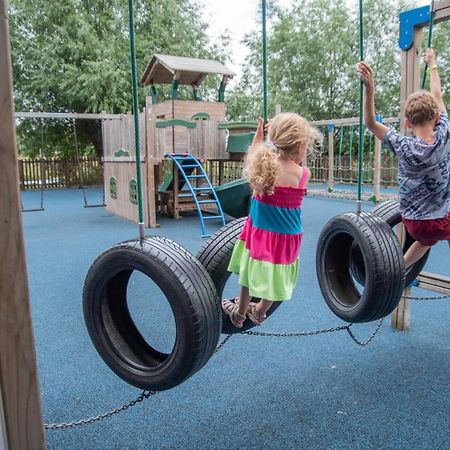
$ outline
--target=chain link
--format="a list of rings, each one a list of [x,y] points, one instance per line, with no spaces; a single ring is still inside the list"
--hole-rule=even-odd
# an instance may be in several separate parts
[[[366,346],[371,342],[379,331],[383,322],[383,319],[381,319],[376,329],[369,338],[365,341],[358,340],[351,330],[352,324],[343,326],[339,326],[331,328],[308,331],[296,332],[269,332],[247,331],[242,332],[241,334],[257,336],[274,337],[292,337],[311,336],[342,331],[347,331],[349,335],[355,343],[361,346]],[[156,394],[157,394],[157,391],[150,391],[144,390],[137,398],[119,407],[113,409],[105,413],[85,419],[70,422],[45,424],[45,429],[49,430],[60,429],[68,429],[83,425],[87,425],[110,417],[131,407]],[[225,337],[215,349],[214,354],[221,350],[231,337],[232,333],[225,336]]]
[[[105,413],[85,419],[65,423],[61,423],[45,424],[45,429],[65,429],[72,428],[78,426],[90,424],[104,419],[112,416],[131,407],[156,394],[156,391],[148,391],[144,390],[137,398],[119,407],[113,409]]]
[[[375,330],[369,338],[365,341],[360,341],[354,334],[351,330],[351,328],[352,324],[346,327],[346,331],[347,331],[349,335],[356,344],[360,346],[367,346],[374,338],[378,333],[381,327],[384,320],[384,318],[379,321],[379,322]]]
[[[450,298],[450,295],[443,295],[441,296],[430,296],[426,297],[418,296],[403,296],[403,298],[411,300],[427,301],[440,300]]]
[[[72,428],[83,425],[87,425],[110,417],[131,407],[156,394],[157,394],[157,391],[150,391],[144,390],[137,398],[119,407],[113,409],[105,413],[85,419],[81,419],[81,420],[63,423],[59,423],[45,424],[45,429],[51,430],[58,429],[67,429]],[[232,335],[228,334],[217,347],[214,352],[215,354],[225,345]]]
[[[311,336],[328,333],[340,331],[348,329],[350,325],[346,325],[327,329],[314,330],[310,331],[294,332],[266,332],[250,331],[246,331],[242,332],[242,334],[258,336],[273,337],[292,337],[307,336]]]

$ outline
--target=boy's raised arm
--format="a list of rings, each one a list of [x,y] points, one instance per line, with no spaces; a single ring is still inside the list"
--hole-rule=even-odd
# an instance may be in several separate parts
[[[427,48],[425,56],[425,60],[429,68],[430,72],[430,92],[435,98],[438,104],[439,112],[447,112],[443,99],[442,93],[441,82],[436,62],[436,58],[434,50],[430,48]]]
[[[364,103],[363,107],[364,111],[364,122],[366,127],[379,139],[383,141],[389,129],[384,125],[376,121],[375,111],[374,90],[374,86],[373,73],[370,65],[363,61],[358,64],[358,70],[359,76],[363,82],[365,88]]]

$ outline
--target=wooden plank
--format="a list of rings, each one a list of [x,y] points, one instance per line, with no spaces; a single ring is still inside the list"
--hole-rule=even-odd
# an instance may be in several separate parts
[[[145,131],[146,143],[147,165],[147,198],[148,226],[152,228],[159,226],[156,221],[156,194],[157,196],[155,185],[155,164],[153,155],[151,150],[152,144],[152,134],[148,131],[147,126],[150,128],[152,122],[148,121],[151,108],[151,97],[146,97],[146,106],[144,112],[143,123],[143,127]]]
[[[55,119],[87,119],[91,120],[98,119],[121,120],[122,114],[110,114],[102,113],[98,114],[92,113],[61,113],[39,112],[16,112],[15,115],[16,118],[32,118]]]
[[[443,0],[434,4],[434,12],[435,10],[434,22],[437,23],[448,20],[450,19],[450,0]]]
[[[406,331],[410,329],[411,323],[411,300],[405,297],[411,296],[411,288],[409,287],[404,290],[403,295],[397,307],[394,311],[391,316],[391,326],[396,329],[402,331]]]
[[[328,159],[329,163],[328,172],[328,188],[333,190],[334,186],[334,127],[331,127],[333,128],[328,130]]]
[[[382,143],[379,139],[375,137],[374,152],[374,181],[373,179],[374,185],[374,198],[376,202],[381,201],[381,193],[380,189],[381,181],[381,163]]]
[[[422,272],[417,279],[418,283],[418,287],[442,293],[443,294],[450,295],[450,278],[446,276],[425,272]]]
[[[327,125],[344,126],[356,125],[359,124],[359,117],[354,117],[350,118],[345,118],[325,120],[313,121],[309,122],[313,126],[323,126]],[[383,119],[383,123],[398,123],[399,121],[398,117],[391,117]]]
[[[409,298],[406,298],[411,296],[411,287],[407,287],[404,291],[401,299],[397,307],[394,311],[391,316],[391,326],[401,331],[405,331],[410,329],[411,323],[411,302]],[[403,243],[405,240],[405,227],[400,223],[397,227],[397,235],[400,243]]]
[[[0,89],[0,375],[1,407],[0,432],[3,436],[0,443],[6,442],[5,447],[14,450],[42,449],[46,448],[37,371],[35,349],[30,307],[25,254],[20,206],[14,111],[13,104],[11,58],[7,13],[7,1],[0,0]]]

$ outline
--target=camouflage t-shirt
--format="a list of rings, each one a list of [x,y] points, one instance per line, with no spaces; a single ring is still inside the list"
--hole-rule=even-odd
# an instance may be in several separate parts
[[[402,135],[393,129],[389,130],[384,139],[383,144],[398,156],[398,173],[400,204],[400,209],[402,216],[408,219],[419,220],[443,218],[449,214],[450,208],[450,133],[449,116],[445,113],[441,113],[440,119],[435,129],[435,143],[430,144],[417,137],[409,137]]]

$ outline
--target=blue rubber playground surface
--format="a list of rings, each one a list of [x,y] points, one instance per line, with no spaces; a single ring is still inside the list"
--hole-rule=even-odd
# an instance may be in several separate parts
[[[169,391],[160,392],[141,403],[102,421],[71,429],[47,431],[48,448],[57,450],[140,449],[449,449],[450,385],[450,300],[414,302],[412,306],[412,329],[406,333],[391,329],[389,317],[368,347],[357,346],[345,331],[302,337],[268,337],[233,335],[202,369],[181,385]],[[110,370],[96,352],[87,333],[82,312],[82,288],[87,271],[96,257],[112,245],[137,236],[137,225],[108,213],[104,208],[84,208],[80,190],[57,190],[45,192],[45,211],[23,214],[33,321],[44,417],[46,423],[70,422],[101,414],[137,398],[141,391],[125,383]],[[282,305],[257,331],[284,332],[308,331],[344,325],[327,307],[321,296],[315,272],[315,252],[318,236],[325,223],[336,214],[355,210],[355,202],[310,196],[305,199],[303,210],[304,239],[301,254],[300,278],[292,300]],[[130,308],[144,335],[163,351],[170,349],[174,339],[174,326],[170,311],[159,289],[148,278],[133,273],[129,287]],[[174,240],[195,254],[203,243],[197,216],[189,216],[179,220],[159,218],[160,228],[146,230],[148,235],[160,235]],[[432,251],[425,270],[450,276],[450,252],[446,243],[439,243]],[[377,322],[351,327],[356,336],[364,341],[374,332]],[[31,207],[39,202],[38,193],[26,192],[23,196],[24,207]],[[100,191],[90,190],[88,194],[91,204],[102,200]],[[225,295],[234,295],[237,285],[234,277],[227,286]],[[439,295],[415,288],[412,295]],[[220,226],[210,223],[211,233]],[[370,209],[368,201],[363,208]]]

